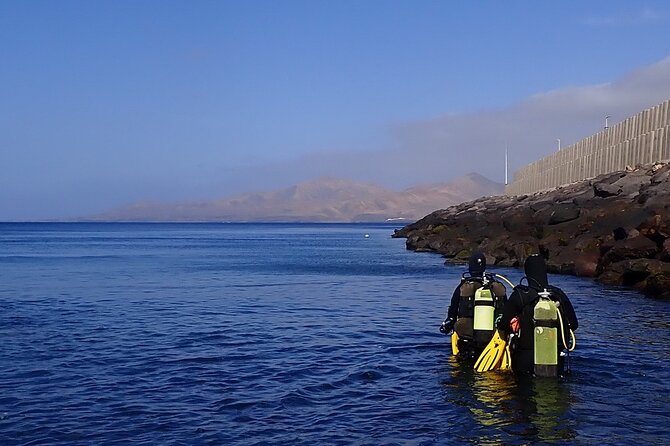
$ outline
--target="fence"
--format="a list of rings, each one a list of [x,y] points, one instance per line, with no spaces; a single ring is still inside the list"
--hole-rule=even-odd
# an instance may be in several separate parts
[[[524,167],[515,172],[513,182],[506,186],[505,191],[507,195],[527,194],[577,181],[594,177],[600,174],[623,170],[628,166],[670,160],[670,99],[658,105],[643,111],[617,124]]]

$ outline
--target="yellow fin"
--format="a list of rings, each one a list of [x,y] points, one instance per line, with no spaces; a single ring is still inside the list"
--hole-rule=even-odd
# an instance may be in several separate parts
[[[503,361],[505,356],[507,343],[500,337],[500,333],[496,330],[491,340],[482,352],[475,363],[474,368],[477,372],[483,372],[493,370],[500,367]]]
[[[452,353],[455,357],[459,353],[458,342],[459,338],[457,333],[453,330],[451,337],[451,341]]]

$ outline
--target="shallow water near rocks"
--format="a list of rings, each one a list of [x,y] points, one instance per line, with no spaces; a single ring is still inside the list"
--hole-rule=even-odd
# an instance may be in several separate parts
[[[451,357],[449,338],[437,330],[463,268],[444,265],[441,256],[405,251],[403,239],[392,239],[393,225],[227,224],[0,224],[0,445],[64,444],[241,444],[417,445],[446,444],[667,444],[670,437],[670,303],[653,300],[632,291],[605,287],[590,280],[564,276],[549,277],[569,295],[580,319],[576,351],[571,355],[572,375],[560,380],[517,379],[506,373],[474,374],[470,364]],[[516,269],[495,269],[517,283],[523,274]]]

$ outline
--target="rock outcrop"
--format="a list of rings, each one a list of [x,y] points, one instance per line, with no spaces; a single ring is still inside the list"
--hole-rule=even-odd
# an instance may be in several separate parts
[[[465,261],[473,250],[480,249],[485,253],[489,264],[505,266],[521,266],[528,255],[535,253],[544,254],[551,272],[597,278],[605,283],[634,287],[651,296],[670,299],[670,164],[657,164],[607,174],[588,180],[529,195],[485,197],[431,213],[420,220],[395,232],[394,237],[405,237],[408,250],[438,252],[454,263]]]

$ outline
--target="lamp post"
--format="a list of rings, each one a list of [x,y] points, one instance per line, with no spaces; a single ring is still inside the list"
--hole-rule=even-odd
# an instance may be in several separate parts
[[[608,120],[611,116],[610,115],[606,115],[605,118],[605,124],[604,129],[608,129],[609,128],[608,124]]]
[[[505,185],[508,185],[508,151],[507,142],[505,145]]]
[[[558,144],[558,149],[560,152],[561,148],[561,142],[560,138],[557,138],[556,140]]]

